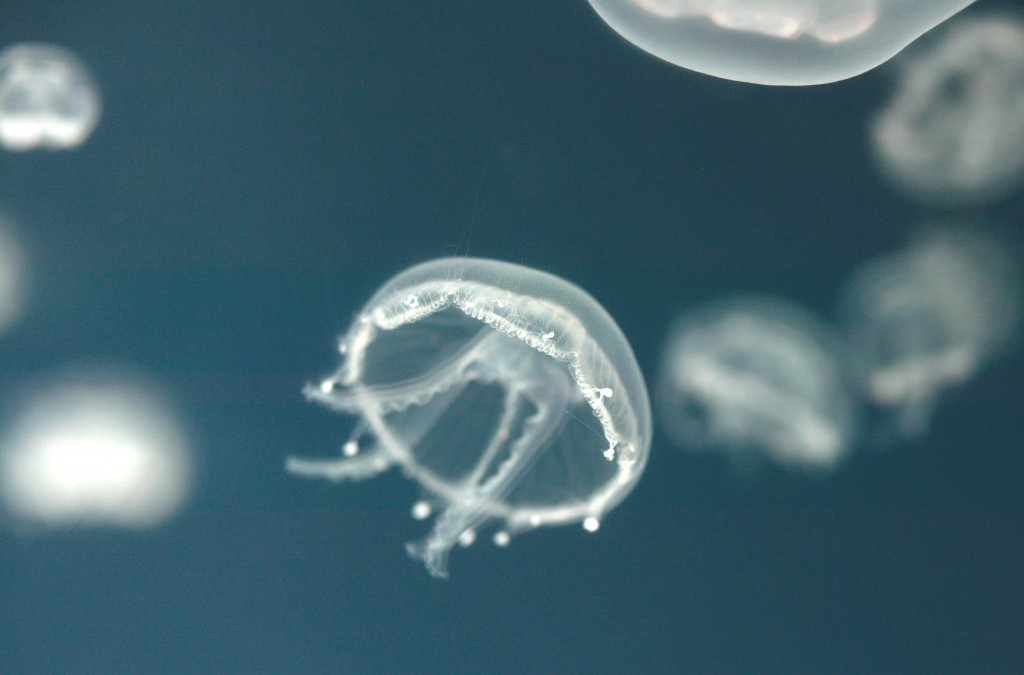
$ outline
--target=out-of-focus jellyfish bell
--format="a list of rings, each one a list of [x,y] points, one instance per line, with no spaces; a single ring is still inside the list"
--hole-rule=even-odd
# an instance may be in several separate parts
[[[27,264],[25,255],[5,217],[0,212],[0,335],[8,330],[20,316],[25,300],[27,280]]]
[[[653,55],[684,68],[727,79],[770,85],[808,85],[832,82],[856,76],[887,61],[916,38],[973,2],[973,0],[588,0],[601,17],[624,38]]]
[[[684,449],[711,449],[724,452],[742,466],[765,458],[812,473],[823,473],[832,469],[846,456],[855,432],[855,408],[848,393],[839,339],[807,311],[787,301],[768,297],[735,297],[680,317],[670,330],[664,350],[656,395],[660,426]]]
[[[0,440],[0,496],[6,504],[8,514],[22,524],[52,527],[86,525],[100,525],[145,528],[160,524],[178,510],[189,486],[191,475],[191,457],[186,440],[165,401],[152,387],[139,383],[136,377],[111,373],[107,368],[70,371],[37,386],[25,399]]]
[[[415,519],[435,517],[432,533],[422,542],[408,545],[409,554],[424,561],[432,575],[446,577],[448,552],[457,544],[469,546],[488,522],[500,524],[492,540],[503,547],[512,535],[541,526],[580,523],[588,532],[634,488],[646,464],[652,434],[647,390],[630,346],[609,314],[585,291],[558,277],[516,265],[490,260],[456,258],[420,264],[394,277],[370,299],[340,343],[343,362],[337,373],[306,389],[307,398],[360,418],[338,458],[287,460],[288,472],[342,481],[366,479],[397,465],[421,486],[425,497],[412,508]]]
[[[899,67],[896,93],[869,126],[872,151],[885,175],[911,197],[928,204],[944,206],[970,206],[997,199],[1019,187],[1024,174],[1024,21],[1010,16],[993,15],[952,20],[932,42],[910,51],[896,62]]]
[[[99,120],[101,109],[99,89],[83,63],[70,51],[58,46],[36,43],[21,43],[0,51],[0,144],[9,150],[22,151],[38,148],[54,150],[76,148],[88,138]]]
[[[907,249],[870,262],[853,275],[840,294],[839,317],[849,337],[864,393],[873,405],[895,421],[895,432],[902,438],[915,438],[927,432],[938,397],[945,391],[973,377],[984,364],[1000,353],[1013,337],[1020,323],[1022,304],[1021,260],[1006,243],[977,226],[964,227],[940,226],[922,231]]]

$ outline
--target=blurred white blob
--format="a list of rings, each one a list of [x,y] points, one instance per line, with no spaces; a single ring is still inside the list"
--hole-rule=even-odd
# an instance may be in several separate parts
[[[724,452],[740,465],[751,465],[764,458],[814,473],[831,470],[845,457],[855,431],[855,408],[847,392],[838,340],[811,313],[785,300],[758,296],[731,298],[680,318],[671,329],[666,343],[657,393],[660,426],[684,449],[708,448]]]
[[[9,150],[23,151],[41,147],[53,150],[74,148],[80,145],[89,137],[99,120],[101,109],[99,89],[86,67],[75,55],[62,47],[38,43],[20,43],[0,51],[0,143]]]
[[[849,336],[865,396],[895,421],[897,435],[904,438],[916,438],[928,430],[937,400],[943,392],[973,377],[981,367],[1003,351],[1019,327],[1022,305],[1021,261],[1009,244],[981,225],[932,227],[919,234],[906,249],[870,262],[854,274],[840,295],[839,316]]]
[[[1019,188],[1024,172],[1024,22],[1009,15],[953,19],[932,41],[900,58],[897,92],[869,126],[873,152],[884,174],[912,198],[927,204],[943,206],[967,206],[991,201]]]
[[[25,301],[27,269],[27,262],[23,250],[17,241],[7,219],[0,213],[0,335],[11,327],[20,316]]]
[[[33,389],[0,441],[0,490],[9,514],[27,523],[53,527],[86,524],[144,528],[162,523],[180,507],[191,479],[191,455],[185,438],[166,403],[156,391],[133,378],[97,370],[67,372]]]

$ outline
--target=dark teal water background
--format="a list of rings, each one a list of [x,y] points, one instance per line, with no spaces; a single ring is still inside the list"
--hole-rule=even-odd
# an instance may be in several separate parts
[[[15,216],[37,266],[38,289],[23,323],[0,341],[0,387],[10,387],[79,360],[112,359],[154,375],[177,402],[199,457],[198,482],[186,509],[166,526],[142,533],[81,529],[27,537],[0,531],[0,672],[1009,672],[1022,663],[1023,357],[1018,351],[945,401],[927,438],[882,453],[862,451],[832,479],[813,481],[772,469],[744,479],[718,458],[682,454],[656,432],[649,469],[639,486],[593,536],[571,527],[530,533],[502,551],[484,542],[453,555],[449,582],[433,580],[402,548],[425,528],[407,515],[416,491],[396,473],[359,485],[335,486],[286,476],[284,456],[326,454],[346,438],[350,421],[304,402],[299,389],[336,366],[334,340],[377,286],[412,263],[465,252],[523,263],[566,277],[589,290],[618,320],[651,381],[666,327],[679,311],[737,291],[777,292],[828,316],[840,284],[856,265],[901,245],[912,226],[938,218],[885,187],[868,157],[865,124],[889,91],[890,68],[821,88],[766,88],[714,80],[661,63],[620,39],[580,0],[299,3],[36,2],[0,4],[0,46],[31,39],[66,45],[89,63],[104,93],[105,115],[89,142],[75,152],[0,154],[0,205]],[[1024,197],[1019,195],[984,212],[1018,231],[1024,221]]]

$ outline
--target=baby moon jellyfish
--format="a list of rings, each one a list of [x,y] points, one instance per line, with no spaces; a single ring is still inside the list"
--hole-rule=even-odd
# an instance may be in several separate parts
[[[85,66],[74,54],[58,46],[35,43],[24,43],[9,47],[0,52],[0,144],[12,151],[23,151],[41,147],[49,149],[69,149],[81,145],[93,131],[99,119],[101,106],[98,88]]]
[[[997,199],[1019,187],[1024,170],[1024,21],[1012,17],[995,15],[952,21],[933,43],[927,44],[897,60],[898,87],[892,99],[869,126],[873,153],[885,175],[912,197],[924,203],[942,206],[970,206]]]
[[[423,541],[406,546],[411,556],[421,559],[433,576],[446,577],[448,552],[455,544],[470,545],[481,528],[490,523],[499,524],[492,541],[503,547],[513,535],[541,526],[580,523],[589,531],[633,489],[645,468],[651,437],[650,409],[645,385],[629,344],[610,315],[584,290],[556,276],[501,261],[462,258],[437,260],[412,267],[390,280],[369,300],[340,342],[342,366],[322,383],[305,387],[306,398],[359,418],[339,458],[287,460],[290,473],[339,481],[367,479],[397,465],[424,490],[424,497],[412,510],[418,520],[434,515],[433,530]]]
[[[143,528],[155,527],[172,517],[185,502],[192,476],[192,455],[187,438],[169,403],[156,388],[142,378],[107,366],[70,369],[31,387],[24,401],[0,438],[0,497],[8,513],[26,526],[75,527],[86,525]]]
[[[861,379],[861,385],[872,404],[895,421],[895,431],[904,438],[918,437],[927,431],[939,395],[974,376],[983,365],[998,355],[1013,337],[1019,325],[1022,306],[1021,261],[1004,241],[977,226],[943,226],[926,229],[904,250],[869,262],[854,274],[841,291],[839,313],[851,342]]]
[[[588,0],[601,17],[624,38],[653,55],[684,68],[727,79],[768,85],[808,85],[832,82],[856,76],[887,61],[916,38],[973,2],[973,0]]]
[[[727,299],[680,318],[670,330],[664,353],[657,397],[660,424],[683,448],[710,448],[724,452],[741,465],[767,458],[789,466],[815,472],[829,471],[846,456],[855,430],[853,405],[847,391],[836,339],[809,312],[787,301],[756,296]]]

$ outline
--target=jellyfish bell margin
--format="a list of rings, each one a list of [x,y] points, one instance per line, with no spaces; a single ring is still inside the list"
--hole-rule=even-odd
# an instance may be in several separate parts
[[[725,79],[758,84],[796,86],[831,83],[857,76],[887,61],[918,37],[969,5],[974,0],[808,0],[804,2],[753,0],[588,0],[600,17],[623,38],[658,58],[690,70]]]

